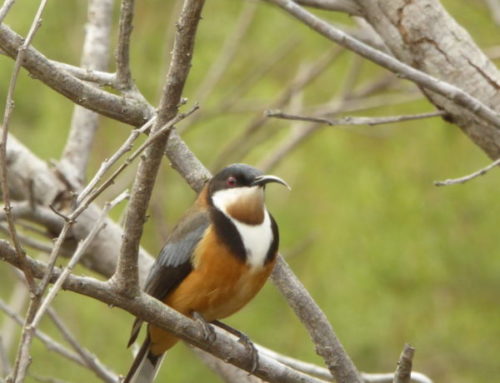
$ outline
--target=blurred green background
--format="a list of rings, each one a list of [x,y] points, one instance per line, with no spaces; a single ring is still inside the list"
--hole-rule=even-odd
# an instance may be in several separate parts
[[[337,333],[359,369],[366,372],[392,372],[404,343],[409,342],[416,347],[415,369],[442,383],[497,381],[500,371],[500,248],[498,229],[500,176],[496,171],[466,184],[441,188],[433,186],[433,180],[462,176],[486,165],[490,160],[455,127],[437,118],[383,126],[352,129],[321,128],[272,170],[293,185],[291,194],[279,188],[268,188],[268,206],[280,225],[283,252],[301,280],[329,317]],[[272,6],[260,4],[236,55],[220,81],[201,105],[200,116],[184,133],[185,140],[208,167],[216,163],[223,148],[270,105],[305,64],[315,62],[333,45]],[[17,84],[15,112],[10,126],[12,133],[44,160],[58,159],[68,134],[73,104],[23,72]],[[132,359],[126,347],[132,315],[65,291],[59,295],[54,305],[82,343],[118,373],[125,373]],[[309,337],[275,288],[270,283],[246,309],[226,321],[249,335],[254,341],[291,356],[321,364]],[[158,101],[170,48],[169,28],[180,1],[151,0],[138,2],[132,45],[132,71],[139,87],[153,104]],[[52,0],[48,5],[33,45],[51,59],[78,64],[86,16],[87,1]],[[243,3],[235,0],[208,0],[197,39],[196,52],[189,81],[184,94],[193,103],[197,90],[235,24]],[[142,244],[151,254],[157,254],[169,229],[195,196],[164,160]],[[499,43],[499,31],[482,1],[446,0],[444,5],[484,49]],[[302,95],[305,106],[325,103],[342,90],[351,68],[360,63],[351,53],[343,53]],[[194,382],[215,382],[220,381],[182,344],[170,351],[157,381]],[[64,360],[35,340],[31,374],[39,376],[53,376],[69,382],[87,382],[97,380],[87,371]],[[252,140],[264,142],[239,159],[255,165],[274,151],[293,124],[287,121],[270,120]],[[102,118],[89,173],[93,174],[101,160],[112,153],[129,133],[130,127]],[[401,87],[379,94],[380,106],[360,111],[359,115],[386,115],[416,113],[434,109],[428,102],[420,98],[392,105]],[[238,109],[216,111],[231,99],[231,92],[255,69],[271,59],[286,44],[291,45],[284,56],[244,94],[238,95]],[[18,1],[5,22],[25,36],[38,2]],[[357,90],[386,74],[366,61],[353,87]],[[10,299],[16,278],[8,266],[0,263],[0,297]],[[3,108],[13,60],[0,55],[0,104]],[[130,185],[133,175],[132,169],[121,178],[116,188],[104,194],[100,203],[114,195],[118,189]],[[332,22],[354,26],[355,22],[345,15],[322,12],[318,13]],[[61,337],[47,319],[42,328],[57,339]],[[0,330],[7,319],[0,312]],[[112,213],[119,220],[122,212],[118,209]]]

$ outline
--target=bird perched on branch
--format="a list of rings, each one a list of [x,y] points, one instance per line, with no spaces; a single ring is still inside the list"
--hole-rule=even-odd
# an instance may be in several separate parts
[[[264,188],[268,183],[279,183],[289,188],[286,182],[275,176],[262,174],[258,169],[244,164],[233,164],[220,171],[207,183],[199,194],[194,204],[184,215],[169,236],[150,272],[145,285],[145,292],[158,299],[183,314],[210,322],[230,316],[248,303],[262,287],[270,274],[275,263],[279,240],[278,226],[264,204]],[[153,381],[164,355],[179,339],[172,333],[150,324],[145,339],[123,383],[148,383]],[[142,322],[138,317],[133,326],[129,346],[136,341]]]

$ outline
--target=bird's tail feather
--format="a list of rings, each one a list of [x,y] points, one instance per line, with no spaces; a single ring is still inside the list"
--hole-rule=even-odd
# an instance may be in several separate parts
[[[148,335],[135,357],[134,361],[123,383],[152,383],[154,380],[165,354],[157,356],[149,351],[151,342]]]

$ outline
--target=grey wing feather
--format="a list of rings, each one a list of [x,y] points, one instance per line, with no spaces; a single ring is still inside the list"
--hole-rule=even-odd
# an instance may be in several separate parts
[[[204,211],[200,211],[194,212],[190,211],[177,225],[167,239],[166,243],[152,267],[146,280],[144,291],[157,299],[162,300],[174,289],[178,286],[181,282],[192,270],[191,258],[196,247],[203,236],[210,222],[208,212]],[[138,317],[133,324],[129,346],[134,342],[138,335],[142,322]]]

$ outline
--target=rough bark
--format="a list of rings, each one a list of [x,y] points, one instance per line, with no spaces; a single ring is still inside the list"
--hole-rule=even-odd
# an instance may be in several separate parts
[[[500,75],[496,67],[480,49],[467,31],[460,26],[446,11],[438,0],[356,0],[365,18],[382,38],[393,55],[402,61],[433,76],[459,87],[500,113]],[[500,158],[500,128],[477,118],[448,99],[429,91],[422,91],[437,108],[447,111],[448,120],[458,126],[480,147],[492,158]]]

